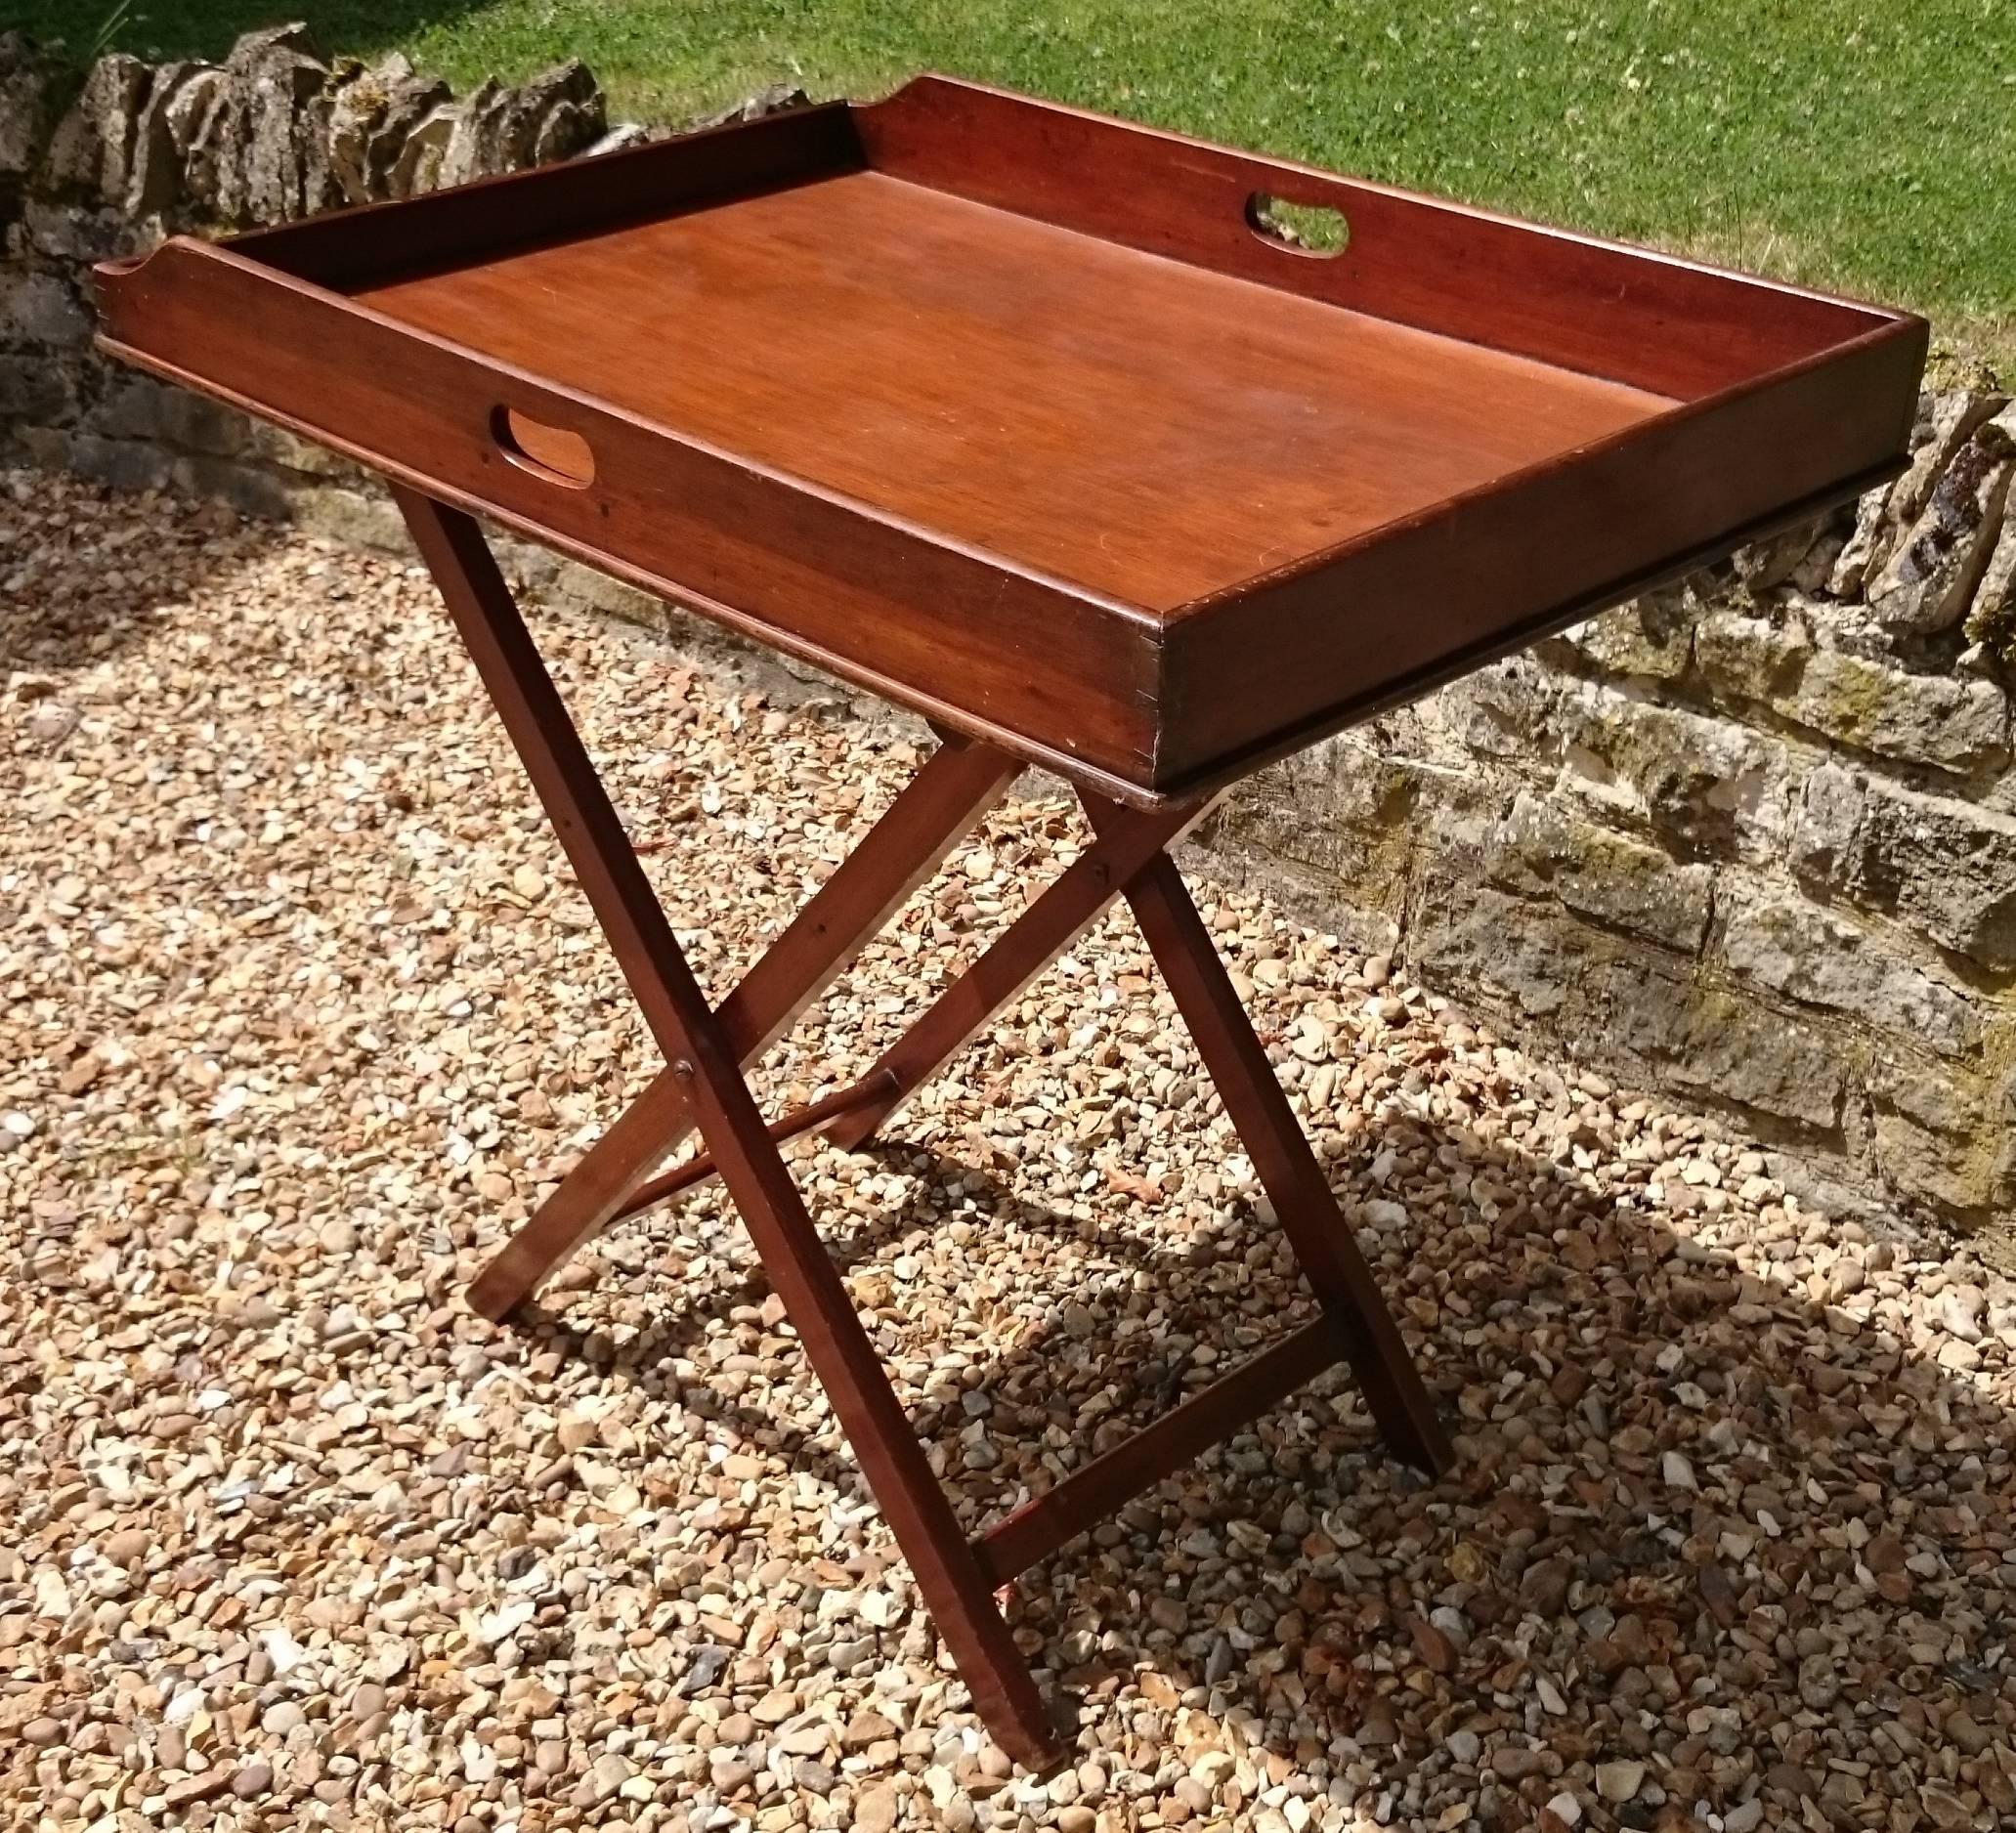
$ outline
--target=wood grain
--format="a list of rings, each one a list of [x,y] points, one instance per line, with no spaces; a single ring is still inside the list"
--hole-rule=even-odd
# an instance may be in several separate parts
[[[1693,398],[1858,334],[1890,315],[1792,287],[1147,128],[969,83],[925,75],[855,116],[873,167],[1112,242],[1168,256],[1308,297],[1676,398]],[[1299,256],[1254,234],[1245,214],[1255,192],[1341,211],[1351,228],[1348,246],[1332,260]]]
[[[1923,320],[942,79],[921,79],[881,104],[775,117],[671,146],[293,227],[217,249],[187,241],[100,270],[109,351],[269,416],[447,502],[481,512],[1110,797],[1166,807],[1706,559],[1787,515],[1815,513],[1901,465],[1927,344]],[[1335,259],[1283,249],[1248,221],[1256,192],[1342,208],[1352,234]]]
[[[1651,417],[1668,400],[1109,244],[871,172],[834,177],[365,291],[358,297],[383,314],[751,459],[1089,590],[1162,613]],[[606,312],[611,297],[630,302],[620,321]]]
[[[887,517],[520,367],[455,344],[220,248],[176,238],[137,266],[103,279],[107,348],[147,367],[221,395],[461,507],[479,507],[531,534],[988,739],[1012,735],[1022,756],[1036,738],[1045,761],[1140,783],[1151,759],[1156,622],[1144,611],[1088,593]],[[553,488],[507,461],[494,443],[491,417],[498,404],[583,438],[596,457],[591,489]],[[220,340],[215,326],[242,320],[262,325],[258,339]]]

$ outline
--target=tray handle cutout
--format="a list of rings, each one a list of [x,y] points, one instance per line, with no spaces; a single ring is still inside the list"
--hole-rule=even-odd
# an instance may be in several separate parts
[[[491,429],[493,441],[508,461],[540,481],[570,489],[585,489],[594,481],[596,468],[592,448],[580,435],[541,422],[501,404],[492,410]]]
[[[1279,249],[1307,258],[1331,259],[1343,253],[1351,238],[1351,226],[1344,212],[1336,206],[1293,200],[1263,191],[1254,191],[1246,199],[1244,213],[1247,226],[1256,237]]]

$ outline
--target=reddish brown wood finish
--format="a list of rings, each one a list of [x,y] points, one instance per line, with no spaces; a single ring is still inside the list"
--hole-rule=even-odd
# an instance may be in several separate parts
[[[861,1105],[826,1132],[830,1141],[850,1149],[861,1146],[1024,988],[1096,920],[1135,874],[1203,818],[1207,801],[1141,816],[1138,824],[1109,839],[1102,834],[1012,922],[999,941],[941,995],[922,1018],[881,1057],[876,1068],[886,1079],[887,1092]]]
[[[718,1011],[710,1011],[476,525],[466,514],[401,488],[400,506],[668,1066],[478,1283],[481,1309],[507,1311],[589,1227],[718,1174],[724,1181],[984,1720],[1003,1746],[1021,1763],[1044,1768],[1059,1754],[1051,1719],[993,1601],[993,1589],[1328,1365],[1341,1347],[1359,1374],[1375,1416],[1397,1453],[1438,1470],[1447,1451],[1394,1325],[1350,1241],[1166,847],[1202,806],[1144,814],[1088,795],[1095,841],[921,1021],[913,1038],[861,1082],[764,1126],[742,1075],[747,1062],[869,936],[1008,783],[1010,757],[951,737]],[[1123,889],[1130,898],[1326,1313],[972,1542],[962,1534],[778,1150],[780,1141],[839,1115],[885,1115]],[[648,1184],[642,1174],[691,1126],[703,1135],[701,1156]]]
[[[972,1555],[743,1079],[734,1045],[708,1005],[475,523],[466,515],[401,489],[400,507],[658,1044],[665,1051],[681,1102],[698,1127],[942,1633],[990,1728],[1016,1760],[1040,1767],[1056,1751],[1051,1723]]]
[[[864,170],[371,289],[355,297],[399,321],[635,413],[1046,575],[1161,614],[1648,419],[1669,400],[1193,269]],[[606,335],[608,298],[630,300],[621,340]]]
[[[498,519],[1097,789],[1140,804],[1188,799],[1289,748],[1600,607],[1788,513],[1813,513],[1899,465],[1926,343],[1920,320],[940,79],[922,79],[870,108],[828,107],[209,246],[185,241],[102,271],[108,349],[317,437],[437,497]],[[1258,192],[1343,209],[1352,237],[1334,260],[1295,252],[1254,233],[1248,208]],[[537,455],[584,444],[593,465],[556,478]],[[258,323],[259,338],[218,339],[218,323]]]
[[[678,1082],[666,1069],[594,1144],[536,1212],[492,1259],[468,1290],[471,1309],[499,1323],[519,1309],[550,1273],[622,1213],[627,1198],[691,1129],[694,1122]]]
[[[1453,1453],[1390,1312],[1242,1007],[1174,862],[1160,855],[1128,881],[1124,893],[1217,1088],[1317,1299],[1336,1323],[1376,1422],[1393,1451],[1432,1476],[1448,1469]],[[1121,835],[1149,818],[1088,799],[1087,809],[1103,837]]]
[[[1344,1352],[1392,1449],[1433,1473],[1450,1455],[1432,1402],[1167,850],[1216,783],[1790,516],[1810,514],[1898,468],[1926,344],[1921,321],[933,78],[870,108],[829,107],[210,246],[186,240],[100,270],[109,352],[247,407],[383,471],[668,1065],[475,1284],[472,1304],[501,1317],[596,1228],[712,1174],[721,1176],[988,1727],[1020,1762],[1052,1761],[1057,1739],[991,1591]],[[779,1140],[822,1123],[843,1143],[863,1140],[1118,895],[1126,895],[1324,1315],[970,1543],[960,1528],[779,1153]],[[924,711],[957,731],[719,1009],[710,1011],[469,512],[477,511]],[[766,1126],[742,1076],[1005,789],[1022,757],[1062,769],[1083,795],[1095,840],[862,1082]],[[1345,210],[1352,240],[1335,261],[1288,251],[1251,227],[1259,192]],[[696,1128],[703,1154],[660,1179],[650,1172]]]
[[[1451,338],[1662,395],[1693,400],[1850,340],[1894,316],[1795,288],[1197,140],[1116,123],[1106,117],[982,86],[926,75],[855,114],[868,163],[878,170],[1085,234]],[[1253,233],[1246,206],[1256,192],[1342,212],[1350,229],[1348,244],[1335,257],[1297,253]]]
[[[1017,766],[1004,754],[953,735],[947,740],[725,1001],[716,1015],[741,1066],[760,1056],[865,946],[1005,791]],[[673,1075],[666,1069],[584,1157],[554,1194],[487,1267],[471,1289],[471,1303],[481,1314],[500,1321],[527,1300],[551,1271],[617,1215],[635,1212],[641,1180],[677,1146],[694,1125]]]
[[[1013,1511],[971,1543],[993,1583],[1004,1584],[1110,1515],[1126,1500],[1141,1493],[1274,1406],[1342,1359],[1345,1350],[1336,1321],[1327,1314],[1302,1326],[1119,1444],[1090,1461],[1055,1486]]]
[[[967,730],[1050,734],[1046,761],[1121,783],[1147,771],[1153,747],[1154,626],[1146,615],[988,559],[690,438],[246,261],[232,250],[176,240],[107,286],[108,348],[160,374],[229,399],[453,505],[481,511],[523,533]],[[494,442],[493,418],[499,405],[584,438],[596,459],[596,483],[586,490],[555,487],[507,460]],[[234,345],[228,381],[214,380],[218,323],[258,321],[262,337]]]
[[[873,1101],[885,1092],[891,1080],[885,1072],[876,1072],[827,1096],[779,1117],[767,1125],[766,1131],[772,1140],[781,1144]],[[636,1188],[624,1200],[615,1219],[624,1219],[710,1180],[720,1173],[710,1155],[703,1151]]]

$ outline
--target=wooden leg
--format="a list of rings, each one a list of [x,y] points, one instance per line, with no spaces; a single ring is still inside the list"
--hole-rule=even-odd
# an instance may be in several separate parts
[[[950,736],[721,1005],[717,1016],[742,1066],[758,1058],[873,938],[1005,792],[1020,767],[1014,760],[978,743]],[[471,1286],[471,1306],[495,1321],[514,1312],[564,1260],[612,1221],[640,1208],[633,1198],[646,1179],[691,1130],[693,1121],[671,1073],[665,1070],[589,1151]]]
[[[1101,834],[1013,922],[982,958],[963,974],[875,1066],[891,1079],[888,1093],[827,1130],[828,1140],[848,1150],[860,1147],[933,1075],[1101,915],[1134,874],[1208,812],[1209,798],[1164,814],[1140,816],[1137,823],[1109,836]]]
[[[1343,1332],[1346,1352],[1382,1432],[1394,1455],[1434,1475],[1452,1463],[1452,1451],[1418,1371],[1233,987],[1176,864],[1160,853],[1126,885],[1126,897],[1206,1066],[1318,1300]],[[1088,812],[1101,837],[1147,831],[1151,824],[1137,813],[1086,797]]]
[[[1055,1727],[999,1609],[985,1569],[969,1545],[849,1299],[843,1279],[818,1238],[797,1190],[725,1047],[708,1038],[705,1019],[694,1036],[692,1057],[673,1066],[688,1074],[703,1134],[766,1269],[919,1585],[924,1601],[973,1697],[974,1709],[1011,1759],[1033,1768],[1047,1768],[1059,1753]]]
[[[1057,1755],[1057,1738],[1037,1688],[995,1604],[984,1566],[965,1538],[747,1087],[735,1040],[708,1006],[473,519],[409,490],[394,487],[399,505],[669,1067],[683,1104],[696,1122],[896,1538],[984,1722],[1013,1759],[1040,1768]]]
[[[551,1272],[622,1212],[626,1200],[693,1124],[678,1083],[665,1071],[624,1111],[469,1286],[470,1307],[493,1321],[502,1321],[525,1303]]]

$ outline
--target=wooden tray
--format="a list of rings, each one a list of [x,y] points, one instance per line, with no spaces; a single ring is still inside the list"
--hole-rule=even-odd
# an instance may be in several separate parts
[[[1901,465],[1927,343],[1923,321],[930,76],[871,107],[836,105],[214,243],[183,238],[100,270],[107,348],[706,613],[964,730],[1138,803],[1193,794],[1753,536],[1866,489]],[[1349,245],[1323,256],[1266,234],[1267,197],[1342,211]]]

